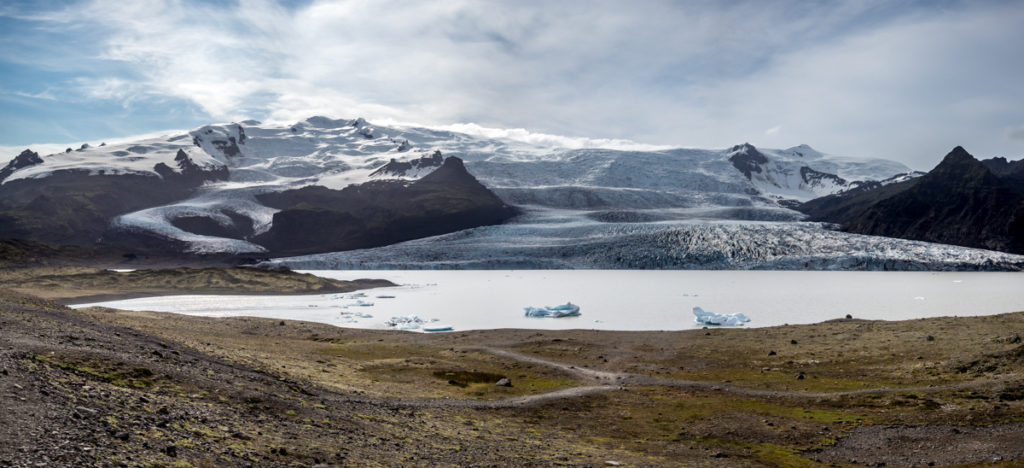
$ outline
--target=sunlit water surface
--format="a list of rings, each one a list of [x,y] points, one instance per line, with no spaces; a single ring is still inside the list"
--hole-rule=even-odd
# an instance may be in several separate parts
[[[159,311],[211,317],[247,316],[320,322],[338,326],[382,329],[390,317],[413,315],[461,330],[511,328],[545,329],[672,330],[698,328],[691,311],[695,305],[716,313],[743,313],[751,318],[748,327],[819,322],[851,315],[856,318],[894,320],[942,316],[977,316],[1024,310],[1024,273],[838,272],[804,271],[688,271],[560,270],[486,271],[342,271],[327,270],[307,272],[334,279],[385,278],[401,286],[362,291],[367,297],[353,298],[351,293],[304,296],[186,295],[156,297],[77,305],[81,307],[95,305],[131,310]],[[570,301],[581,306],[581,316],[557,319],[524,317],[523,307],[561,304]],[[370,306],[356,305],[359,300],[374,304]]]

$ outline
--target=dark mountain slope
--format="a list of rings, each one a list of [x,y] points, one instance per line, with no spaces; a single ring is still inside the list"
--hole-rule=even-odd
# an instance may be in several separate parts
[[[401,181],[375,181],[338,190],[316,186],[259,196],[260,203],[283,210],[274,215],[271,229],[253,240],[277,255],[293,255],[373,247],[485,225],[502,223],[516,214],[516,210],[505,204],[467,172],[460,158],[448,157],[440,168],[412,183]]]
[[[939,165],[927,174],[917,179],[855,194],[842,194],[813,200],[798,208],[810,216],[810,220],[840,223],[843,230],[857,233],[927,241],[1019,253],[1024,253],[1024,194],[1011,179],[999,177],[962,148],[957,147],[947,155]]]
[[[65,171],[40,179],[21,179],[7,182],[0,187],[0,238],[19,238],[74,245],[92,245],[108,232],[113,218],[121,214],[186,198],[199,184],[183,176],[166,179],[142,175],[90,175],[76,171]]]

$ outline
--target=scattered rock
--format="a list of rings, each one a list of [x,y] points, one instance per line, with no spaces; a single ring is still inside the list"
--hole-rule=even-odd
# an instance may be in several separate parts
[[[794,345],[798,344],[797,340],[793,339],[792,338],[790,342],[793,346]]]
[[[176,446],[172,445],[169,445],[163,449],[163,451],[167,456],[172,457],[177,457],[177,454],[178,455]]]
[[[772,350],[768,353],[768,356],[773,356],[777,355],[776,351]]]
[[[845,317],[847,319],[851,319],[854,317],[850,314],[846,314]]]
[[[927,340],[925,341],[933,341],[936,339],[931,335],[927,335],[925,339]]]
[[[495,385],[498,386],[508,387],[512,387],[512,384],[509,378],[502,378],[501,379],[497,381]]]

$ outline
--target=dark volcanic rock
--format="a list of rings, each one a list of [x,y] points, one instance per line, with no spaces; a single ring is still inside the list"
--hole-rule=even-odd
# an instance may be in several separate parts
[[[162,162],[154,166],[154,171],[166,180],[173,180],[177,179],[175,183],[198,186],[208,181],[226,180],[228,177],[228,170],[226,166],[221,166],[210,168],[203,168],[197,165],[183,150],[179,149],[175,157],[175,161],[179,170],[175,171]]]
[[[4,167],[0,171],[0,183],[4,180],[16,170],[34,165],[41,164],[43,161],[41,157],[36,152],[26,149],[12,160]]]
[[[437,168],[443,165],[444,159],[440,151],[435,151],[433,154],[406,162],[402,162],[392,159],[388,163],[371,173],[369,177],[395,177],[406,176],[411,171],[427,168]]]
[[[515,215],[517,210],[505,204],[467,172],[461,160],[450,156],[436,171],[412,183],[404,181],[375,181],[338,190],[317,186],[258,196],[265,205],[283,210],[274,215],[271,229],[253,240],[278,255],[293,255],[373,247],[485,225],[501,223]]]
[[[729,159],[735,168],[744,174],[750,180],[753,172],[762,173],[761,165],[768,163],[768,159],[753,146],[748,143],[732,147],[731,151],[735,153]]]
[[[84,170],[62,170],[41,178],[12,180],[0,185],[0,238],[15,238],[74,245],[92,245],[98,242],[109,243],[128,242],[124,236],[131,233],[118,233],[112,226],[112,220],[118,215],[187,198],[199,186],[208,180],[221,180],[227,178],[227,169],[223,167],[208,169],[200,168],[182,151],[176,159],[180,172],[173,171],[170,167],[160,164],[155,168],[161,176],[144,174],[94,175]],[[136,239],[125,245],[159,247],[161,243],[147,237],[144,242]],[[179,247],[163,241],[161,250],[171,251]]]
[[[1024,188],[1024,159],[1010,162],[1006,159],[1001,157],[981,161],[981,163],[994,174],[1003,179],[1012,183],[1016,184],[1018,188]]]
[[[1019,253],[1024,253],[1024,192],[1012,179],[999,177],[989,169],[989,165],[978,161],[961,147],[957,147],[946,156],[940,164],[926,175],[909,181],[851,194],[842,194],[813,200],[801,206],[800,210],[810,215],[810,220],[840,223],[843,230],[858,233],[927,241]]]
[[[845,186],[848,182],[843,178],[833,174],[818,171],[806,166],[800,167],[800,174],[803,181],[812,186],[824,184],[827,180],[838,186]]]

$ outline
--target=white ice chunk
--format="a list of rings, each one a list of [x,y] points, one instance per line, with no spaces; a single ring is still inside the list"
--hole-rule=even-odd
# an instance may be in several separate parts
[[[580,314],[578,305],[567,302],[568,303],[556,306],[547,306],[542,308],[536,307],[528,307],[524,308],[526,317],[550,317],[555,318],[575,316],[579,316]]]
[[[693,313],[695,316],[695,320],[698,324],[711,325],[740,326],[751,320],[743,313],[725,314],[720,314],[706,311],[699,307],[693,307]]]

